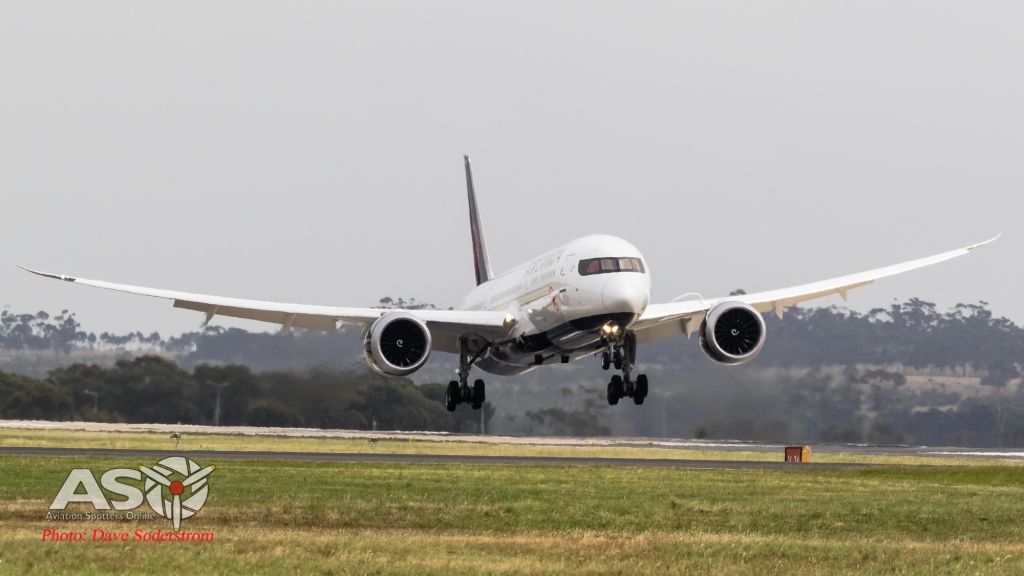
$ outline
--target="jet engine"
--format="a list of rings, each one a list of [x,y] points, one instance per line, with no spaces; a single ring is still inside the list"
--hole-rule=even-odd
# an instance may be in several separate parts
[[[700,327],[700,346],[704,353],[716,363],[727,365],[738,365],[754,359],[762,349],[765,340],[766,328],[764,320],[760,313],[748,304],[736,301],[725,301],[717,304],[710,309]]]
[[[364,340],[364,357],[373,370],[382,375],[396,377],[411,374],[423,366],[429,357],[432,344],[430,331],[424,322],[410,313],[398,311],[386,314],[373,323]]]

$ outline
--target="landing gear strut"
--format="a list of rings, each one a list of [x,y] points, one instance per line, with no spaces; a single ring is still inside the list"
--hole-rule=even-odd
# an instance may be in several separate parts
[[[610,405],[616,405],[620,399],[627,397],[632,398],[635,405],[642,405],[649,391],[648,379],[645,374],[639,374],[634,382],[630,376],[636,360],[636,337],[634,333],[628,332],[619,340],[609,342],[610,351],[605,351],[601,358],[603,369],[607,370],[610,363],[614,363],[615,368],[622,371],[622,375],[613,375],[607,389],[607,400]]]
[[[474,380],[472,388],[469,384],[470,367],[488,350],[489,344],[486,344],[474,354],[469,350],[467,339],[463,338],[459,340],[459,358],[458,381],[450,381],[445,394],[445,407],[450,412],[454,412],[459,403],[470,403],[475,411],[480,409],[486,400],[485,391],[485,382],[481,379]]]

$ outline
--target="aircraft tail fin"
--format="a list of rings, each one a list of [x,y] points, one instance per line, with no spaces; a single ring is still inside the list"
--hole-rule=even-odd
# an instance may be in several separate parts
[[[492,276],[489,259],[478,207],[469,156],[464,156],[469,206],[470,221],[475,269],[477,286],[490,280]]]

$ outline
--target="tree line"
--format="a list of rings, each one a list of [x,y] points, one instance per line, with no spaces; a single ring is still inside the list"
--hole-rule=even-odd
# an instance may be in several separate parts
[[[694,339],[674,338],[640,346],[640,368],[653,376],[652,395],[644,406],[606,407],[601,398],[609,374],[588,361],[548,367],[514,378],[488,377],[489,398],[500,411],[489,410],[487,427],[496,432],[523,434],[690,436],[776,441],[902,443],[986,446],[1024,446],[1024,396],[1021,392],[1019,360],[1024,352],[1024,327],[992,314],[986,303],[962,304],[943,312],[924,300],[915,299],[863,313],[840,309],[791,307],[781,319],[767,314],[768,339],[762,354],[750,364],[727,369],[705,359]],[[0,397],[0,417],[24,417],[36,403],[47,419],[110,419],[211,423],[216,396],[209,370],[246,370],[235,391],[222,391],[223,423],[266,423],[331,428],[471,430],[479,429],[479,413],[440,414],[444,385],[454,369],[455,357],[436,352],[427,367],[411,379],[383,379],[364,367],[359,330],[344,328],[333,334],[296,330],[285,336],[212,326],[164,340],[158,334],[94,335],[82,331],[71,314],[14,314],[6,310],[0,317],[0,347],[15,355],[20,350],[54,350],[69,363],[63,352],[93,348],[152,350],[163,357],[125,358],[112,365],[75,364],[35,373],[37,379],[6,373]],[[161,400],[156,388],[138,383],[141,372],[155,383],[157,374],[181,390],[176,399]],[[178,407],[161,421],[147,404]],[[391,300],[382,306],[408,305],[412,302]],[[98,411],[86,413],[95,400]],[[96,390],[101,380],[109,391]]]
[[[767,314],[768,342],[757,362],[758,366],[795,367],[859,364],[900,364],[919,368],[969,366],[984,372],[985,383],[1000,387],[1020,375],[1016,367],[1024,352],[1024,329],[1006,318],[994,316],[985,302],[958,305],[943,314],[931,303],[918,298],[862,313],[834,307],[822,308],[790,307],[781,319]],[[44,311],[31,314],[0,311],[0,349],[71,351],[77,349],[132,349],[158,352],[174,356],[184,367],[207,363],[241,363],[259,370],[303,369],[312,366],[345,366],[361,356],[358,329],[343,326],[334,335],[298,329],[287,335],[211,326],[165,339],[158,333],[98,334],[82,330],[74,314],[65,310],[53,316]],[[697,346],[684,346],[678,337],[642,346],[641,361],[654,357],[658,363],[669,365],[690,362],[701,355]],[[435,308],[429,304],[384,297],[380,307]]]
[[[111,367],[78,363],[53,370],[45,380],[0,371],[0,419],[150,423],[212,424],[233,425],[335,429],[480,432],[481,413],[463,405],[453,414],[443,408],[444,384],[417,386],[407,379],[384,378],[366,370],[341,371],[320,369],[298,372],[254,372],[242,365],[199,365],[189,372],[165,357],[146,355],[131,359],[120,359]],[[488,402],[482,411],[485,418],[493,417],[495,409]]]

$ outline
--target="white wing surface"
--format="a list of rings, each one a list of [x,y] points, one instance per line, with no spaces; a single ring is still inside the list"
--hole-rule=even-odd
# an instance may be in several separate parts
[[[646,342],[681,334],[689,335],[698,330],[706,312],[715,304],[722,301],[739,301],[749,304],[762,313],[773,311],[781,318],[785,308],[798,303],[838,293],[845,301],[848,290],[867,285],[878,279],[935,264],[967,254],[975,248],[995,241],[999,236],[989,240],[961,249],[873,270],[793,287],[757,293],[702,300],[693,300],[671,303],[650,305],[633,326],[638,342]]]
[[[126,285],[41,272],[22,267],[29,272],[42,276],[88,286],[171,300],[174,307],[202,312],[208,322],[218,315],[280,324],[284,333],[293,327],[332,332],[336,331],[338,323],[360,326],[365,329],[390,310],[373,308],[355,308],[279,303],[214,296]],[[509,328],[505,323],[505,312],[438,310],[411,310],[410,312],[429,325],[435,350],[458,353],[457,341],[460,336],[471,333],[482,336],[491,341],[499,341],[508,338]]]

